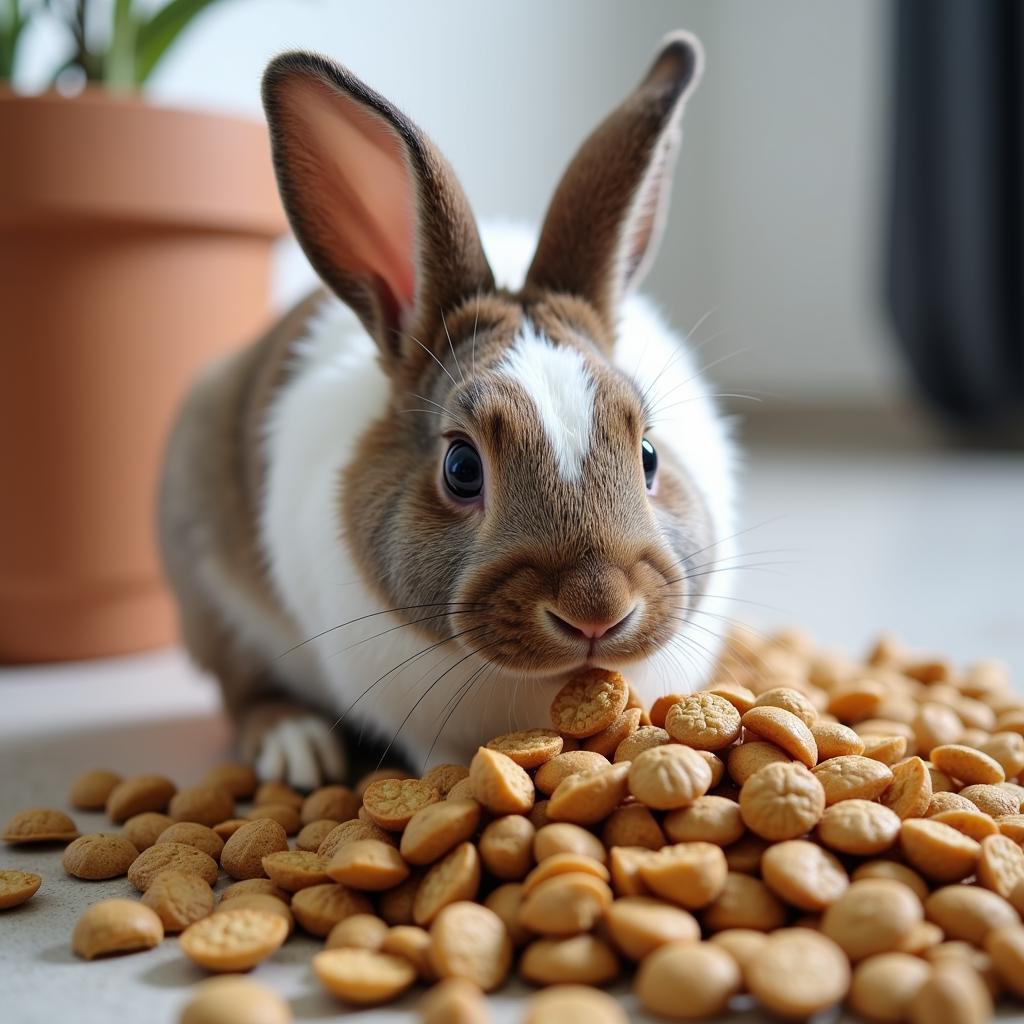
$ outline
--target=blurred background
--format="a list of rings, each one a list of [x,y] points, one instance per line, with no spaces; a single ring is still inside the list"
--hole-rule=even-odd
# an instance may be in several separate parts
[[[596,0],[360,4],[346,0],[224,0],[202,4],[144,84],[148,104],[260,119],[259,77],[269,56],[289,47],[316,48],[340,60],[411,115],[450,158],[480,219],[540,220],[558,175],[583,136],[640,77],[661,34],[683,26],[700,35],[707,53],[706,78],[687,109],[682,150],[663,249],[644,287],[695,342],[744,445],[743,554],[736,562],[736,617],[768,625],[797,622],[827,643],[862,648],[879,628],[904,635],[911,645],[968,660],[992,654],[1024,670],[1024,532],[1022,272],[1022,17],[1017,3],[895,0],[648,0],[641,4]],[[11,79],[18,93],[45,91],[73,48],[64,22],[76,3],[51,0],[24,29]],[[313,279],[294,243],[267,222],[269,311],[280,311],[306,291]],[[85,30],[102,45],[116,5],[96,2]],[[65,93],[80,86],[73,68],[56,81]],[[6,334],[0,351],[32,341]],[[0,236],[12,262],[16,231]],[[163,6],[136,0],[140,16]]]

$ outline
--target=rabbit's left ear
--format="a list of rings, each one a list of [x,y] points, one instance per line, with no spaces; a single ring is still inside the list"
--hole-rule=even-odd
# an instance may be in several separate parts
[[[535,257],[527,275],[527,285],[578,295],[589,301],[610,327],[614,324],[616,307],[623,294],[640,281],[653,259],[667,212],[671,176],[681,136],[680,122],[685,99],[700,79],[704,55],[698,40],[687,32],[675,32],[664,40],[652,65],[639,86],[586,139],[564,173],[547,213]]]
[[[386,368],[393,371],[422,356],[410,339],[414,333],[429,339],[444,312],[468,296],[493,288],[493,279],[467,199],[451,168],[423,133],[401,111],[343,67],[314,53],[292,52],[273,59],[263,78],[263,100],[270,128],[275,168],[283,203],[298,240],[323,280],[357,313],[379,346]]]

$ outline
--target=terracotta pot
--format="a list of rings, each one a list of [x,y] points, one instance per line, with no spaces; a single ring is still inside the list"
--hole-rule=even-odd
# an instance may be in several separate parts
[[[161,455],[176,407],[200,366],[252,338],[267,321],[271,244],[286,228],[275,187],[264,125],[234,118],[164,109],[94,91],[75,98],[18,96],[0,91],[0,354],[0,661],[9,663],[109,655],[167,644],[175,638],[175,613],[161,579],[156,543],[154,499]]]

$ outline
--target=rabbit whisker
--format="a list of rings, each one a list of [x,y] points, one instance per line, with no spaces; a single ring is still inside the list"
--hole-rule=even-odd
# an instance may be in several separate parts
[[[463,383],[467,381],[458,359],[451,336],[447,327],[446,320],[444,314],[443,308],[441,308],[440,313],[443,325],[448,342],[450,350]]]
[[[383,762],[408,721],[422,702],[443,679],[453,670],[470,658],[476,656],[483,650],[496,645],[502,641],[498,640],[483,645],[469,652],[459,659],[439,676],[421,693],[403,719],[381,756],[378,769]]]
[[[379,638],[390,633],[410,626],[440,618],[445,618],[455,613],[451,611],[443,611],[404,622],[354,642],[336,653],[342,653],[360,645]],[[458,611],[457,614],[462,615],[483,614],[487,607],[478,610],[476,609]]]
[[[332,726],[331,731],[342,724],[348,715],[358,703],[362,700],[378,685],[390,676],[415,660],[447,643],[485,628],[484,626],[477,626],[452,635],[434,643],[418,652],[408,657],[394,666],[367,687],[345,710]]]
[[[449,371],[433,352],[416,337],[406,332],[404,335],[409,338],[421,347],[434,361],[449,378],[456,387],[458,383]],[[404,332],[395,331],[393,328],[392,331],[402,337]]]
[[[279,661],[296,650],[337,630],[347,627],[364,620],[382,615],[391,614],[411,610],[419,610],[438,607],[451,608],[460,607],[485,608],[489,606],[477,602],[434,602],[429,603],[396,607],[382,610],[355,618],[326,629],[295,645],[276,657],[274,661]]]

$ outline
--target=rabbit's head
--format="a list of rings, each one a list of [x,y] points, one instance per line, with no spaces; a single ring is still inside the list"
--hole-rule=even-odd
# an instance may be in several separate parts
[[[518,672],[553,676],[591,663],[614,667],[645,658],[669,641],[700,597],[700,574],[687,571],[716,538],[706,499],[651,425],[650,395],[613,363],[620,303],[651,262],[663,222],[685,98],[700,76],[701,50],[693,37],[679,32],[666,38],[644,80],[583,143],[556,189],[525,284],[515,293],[496,288],[467,199],[447,163],[407,116],[338,65],[314,54],[290,53],[273,60],[264,79],[264,95],[281,195],[298,239],[323,280],[356,312],[373,339],[392,386],[389,408],[365,432],[339,483],[340,520],[369,586],[437,642],[454,639],[469,652]]]

